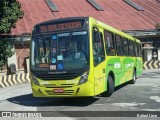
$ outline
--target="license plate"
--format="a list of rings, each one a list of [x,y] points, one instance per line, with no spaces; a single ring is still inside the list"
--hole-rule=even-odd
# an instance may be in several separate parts
[[[64,93],[64,89],[60,88],[56,89],[53,89],[53,92],[56,93]]]

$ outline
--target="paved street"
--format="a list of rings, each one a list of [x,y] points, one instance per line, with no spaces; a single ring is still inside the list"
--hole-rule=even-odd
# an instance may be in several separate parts
[[[138,78],[136,84],[132,85],[133,84],[126,84],[116,89],[115,93],[110,97],[106,97],[106,98],[99,96],[92,98],[34,98],[32,97],[30,84],[25,84],[21,85],[13,86],[6,88],[0,89],[0,111],[56,111],[53,113],[59,116],[66,117],[66,119],[86,119],[84,118],[72,118],[63,112],[60,111],[116,111],[160,111],[160,70],[145,70],[142,76]],[[47,120],[49,119],[48,117]]]

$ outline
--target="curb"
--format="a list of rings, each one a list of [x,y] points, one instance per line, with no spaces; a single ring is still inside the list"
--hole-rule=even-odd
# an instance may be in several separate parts
[[[11,86],[20,84],[25,83],[31,82],[30,81],[29,76],[29,73],[19,73],[21,74],[16,74],[10,75],[0,76],[0,88],[3,88]]]
[[[156,69],[160,68],[160,61],[156,61],[152,60],[150,61],[148,61],[144,62],[143,67],[143,69]]]
[[[28,83],[28,82],[30,83],[29,73],[18,73],[20,74],[16,74],[10,75],[0,76],[0,88],[3,88],[11,86],[20,84],[24,83]],[[143,67],[143,69],[156,69],[160,68],[160,61],[146,61],[148,62],[144,62]]]

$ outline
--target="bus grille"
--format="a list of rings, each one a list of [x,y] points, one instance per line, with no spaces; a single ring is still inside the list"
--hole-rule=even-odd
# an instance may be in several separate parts
[[[68,88],[73,87],[74,84],[67,84],[65,85],[61,84],[61,86],[56,86],[56,84],[45,84],[43,85],[47,88]]]
[[[79,74],[73,73],[71,74],[63,74],[59,75],[55,74],[39,74],[38,77],[43,80],[65,80],[74,79],[79,76]]]

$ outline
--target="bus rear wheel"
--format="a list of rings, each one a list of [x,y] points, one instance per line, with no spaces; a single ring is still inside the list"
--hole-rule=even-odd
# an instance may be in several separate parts
[[[114,91],[114,82],[112,77],[110,76],[108,76],[107,83],[107,87],[108,87],[107,91],[103,92],[101,95],[103,97],[108,97],[112,95]]]
[[[133,77],[131,81],[128,83],[132,84],[135,84],[136,80],[136,70],[134,68],[133,73]]]

